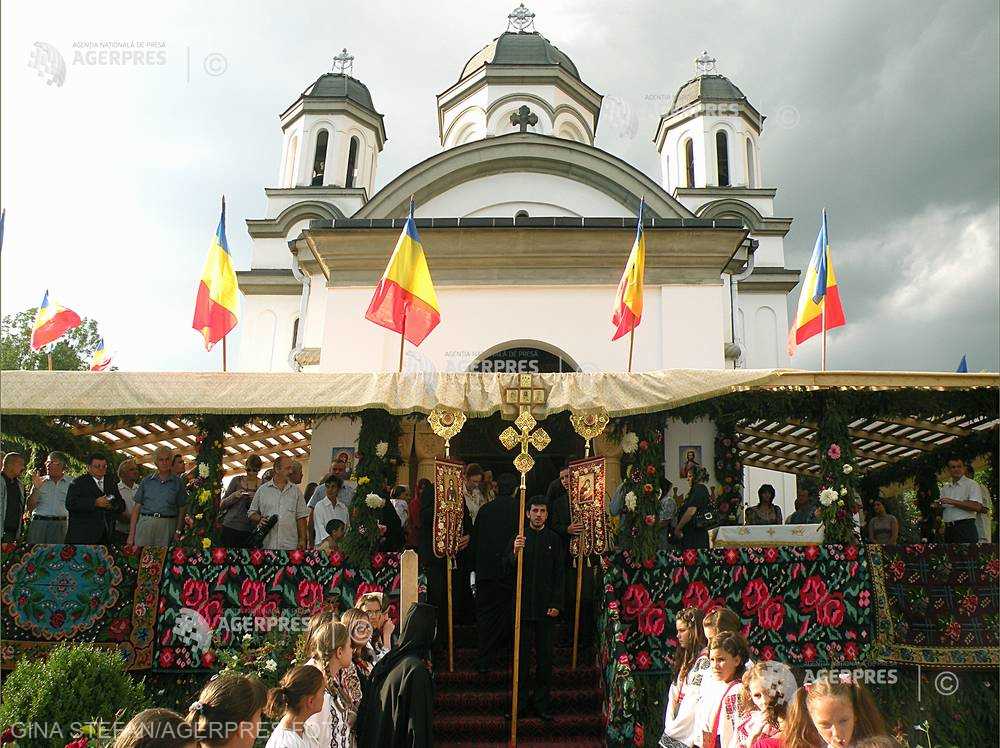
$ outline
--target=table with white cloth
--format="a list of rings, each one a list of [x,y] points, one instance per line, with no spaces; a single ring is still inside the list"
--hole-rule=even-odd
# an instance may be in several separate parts
[[[824,535],[822,523],[813,524],[732,526],[717,527],[709,532],[711,548],[730,547],[819,545],[823,543]]]

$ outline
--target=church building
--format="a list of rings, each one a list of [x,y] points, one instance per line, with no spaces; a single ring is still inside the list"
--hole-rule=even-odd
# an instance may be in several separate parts
[[[437,96],[439,152],[415,155],[415,164],[376,191],[377,165],[390,131],[368,86],[351,75],[352,57],[345,51],[281,113],[280,165],[275,186],[266,187],[266,215],[246,221],[252,241],[251,269],[237,273],[244,301],[239,371],[397,371],[400,337],[365,320],[365,312],[399,235],[413,195],[416,221],[438,296],[442,321],[418,349],[407,345],[404,370],[430,372],[491,371],[590,372],[625,370],[629,340],[610,341],[616,288],[635,236],[640,199],[647,247],[643,318],[635,334],[634,372],[668,369],[771,368],[788,366],[786,297],[798,281],[799,271],[785,267],[783,242],[792,220],[773,216],[775,189],[766,182],[761,144],[765,118],[705,52],[695,62],[695,77],[681,84],[648,142],[659,153],[660,174],[646,174],[594,144],[604,97],[587,83],[573,59],[533,28],[534,15],[522,5],[509,15],[507,30],[470,56]]]

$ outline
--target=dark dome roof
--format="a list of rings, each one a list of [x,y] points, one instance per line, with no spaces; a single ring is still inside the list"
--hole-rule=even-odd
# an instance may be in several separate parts
[[[581,79],[577,69],[570,58],[537,32],[505,32],[470,58],[462,70],[460,81],[484,65],[557,65],[576,78]]]
[[[726,77],[721,75],[702,75],[682,85],[675,96],[669,112],[671,114],[687,107],[699,101],[726,102],[744,102],[750,104],[742,91]]]
[[[330,72],[322,75],[302,93],[302,98],[338,98],[352,101],[359,105],[376,113],[369,89],[357,79],[345,74]]]

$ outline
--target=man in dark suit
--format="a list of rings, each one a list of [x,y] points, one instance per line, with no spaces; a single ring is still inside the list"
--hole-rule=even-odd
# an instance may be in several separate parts
[[[92,453],[87,460],[88,472],[74,480],[67,491],[66,504],[69,515],[65,544],[109,545],[113,543],[115,521],[125,510],[125,503],[120,494],[115,480],[107,475],[108,461],[104,455]]]
[[[480,509],[474,524],[470,545],[474,556],[475,586],[475,609],[478,634],[477,670],[484,674],[495,664],[510,633],[513,579],[504,561],[517,530],[518,500],[515,496],[519,483],[514,474],[505,474],[499,477],[497,496]]]

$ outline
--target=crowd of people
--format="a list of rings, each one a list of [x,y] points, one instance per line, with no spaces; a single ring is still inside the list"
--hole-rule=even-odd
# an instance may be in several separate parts
[[[674,659],[675,675],[667,696],[662,735],[659,742],[661,748],[839,748],[889,748],[896,746],[872,697],[865,686],[846,672],[830,674],[799,686],[791,668],[779,661],[752,662],[738,615],[727,608],[715,608],[707,614],[693,607],[682,610],[676,618],[677,648]]]
[[[300,643],[299,653],[274,688],[267,690],[256,676],[227,672],[212,676],[183,715],[164,708],[148,709],[134,716],[116,737],[112,748],[249,748],[265,736],[267,748],[362,748],[388,746],[426,747],[432,745],[432,685],[428,661],[434,634],[436,614],[430,606],[420,603],[411,605],[397,634],[384,609],[384,600],[380,592],[361,595],[355,606],[339,615],[330,609],[314,615]]]

